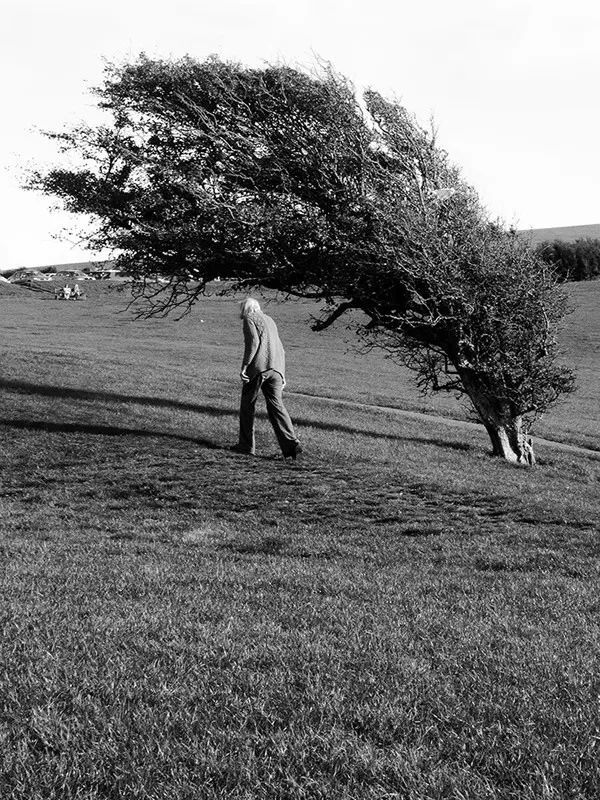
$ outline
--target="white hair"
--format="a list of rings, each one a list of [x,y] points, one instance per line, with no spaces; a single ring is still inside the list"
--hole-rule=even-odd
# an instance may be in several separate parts
[[[260,312],[261,311],[259,302],[255,299],[250,297],[240,302],[240,317],[242,318],[252,313]]]

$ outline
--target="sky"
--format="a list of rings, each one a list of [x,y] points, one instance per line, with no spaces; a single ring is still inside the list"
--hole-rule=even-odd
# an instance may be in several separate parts
[[[85,250],[77,231],[82,222],[66,214],[47,198],[22,188],[27,169],[60,163],[55,148],[40,131],[56,131],[99,119],[90,90],[101,83],[104,63],[134,61],[142,51],[151,57],[176,59],[186,54],[201,60],[212,54],[252,66],[277,62],[310,69],[322,58],[353,81],[358,91],[369,86],[400,102],[424,124],[434,117],[440,143],[477,191],[491,216],[522,229],[599,223],[598,190],[600,184],[598,79],[600,74],[600,4],[592,0],[286,0],[43,0],[0,0],[3,23],[0,33],[3,115],[0,127],[0,207],[3,223],[0,244],[0,269],[82,261],[99,257]]]

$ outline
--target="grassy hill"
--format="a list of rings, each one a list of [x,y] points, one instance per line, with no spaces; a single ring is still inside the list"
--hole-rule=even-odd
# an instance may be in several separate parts
[[[307,454],[297,465],[281,462],[266,418],[258,420],[258,458],[239,457],[224,448],[236,439],[240,329],[236,305],[229,299],[210,298],[183,320],[131,321],[124,290],[92,283],[87,302],[61,303],[27,289],[0,289],[2,351],[0,445],[1,651],[0,794],[2,798],[374,798],[597,798],[600,775],[595,749],[600,733],[598,698],[600,551],[598,541],[600,458],[539,443],[540,468],[518,469],[488,458],[486,438],[475,427],[464,431],[447,420],[469,416],[451,398],[422,401],[406,372],[379,356],[358,355],[343,325],[316,335],[305,322],[317,310],[309,302],[268,303],[284,338],[290,368],[287,401]],[[543,436],[600,450],[597,397],[600,337],[597,315],[599,285],[570,286],[575,309],[564,332],[565,355],[580,367],[580,391],[544,420]],[[404,416],[387,408],[435,413],[430,419]]]
[[[28,272],[40,271],[45,272],[55,272],[72,271],[76,270],[80,271],[84,271],[92,267],[102,267],[107,269],[111,268],[115,262],[111,260],[94,260],[96,261],[74,262],[46,265],[35,267],[8,267],[0,268],[0,274],[7,276],[13,275],[14,273],[23,271]]]
[[[563,241],[570,242],[583,238],[587,238],[600,239],[600,224],[595,224],[591,225],[571,226],[562,227],[531,229],[523,231],[523,233],[529,234],[533,243],[535,244],[546,241],[552,241],[556,239]]]

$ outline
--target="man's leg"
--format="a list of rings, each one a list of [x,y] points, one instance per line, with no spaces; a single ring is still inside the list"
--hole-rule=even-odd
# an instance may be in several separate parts
[[[283,384],[282,376],[273,369],[263,373],[262,391],[265,397],[268,415],[284,457],[295,455],[299,443],[294,431],[291,419],[284,405],[282,396]]]
[[[254,453],[255,449],[254,424],[255,416],[255,407],[260,388],[262,381],[262,376],[260,375],[255,378],[247,382],[243,383],[241,397],[239,422],[240,420],[238,449],[243,452]]]

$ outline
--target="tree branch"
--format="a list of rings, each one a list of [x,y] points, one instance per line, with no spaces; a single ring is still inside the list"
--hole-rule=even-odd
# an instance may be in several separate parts
[[[335,321],[347,311],[353,308],[359,307],[351,301],[346,302],[342,303],[324,319],[317,320],[311,325],[313,331],[320,331],[324,330],[334,323]]]

